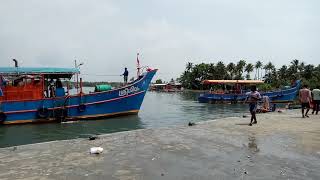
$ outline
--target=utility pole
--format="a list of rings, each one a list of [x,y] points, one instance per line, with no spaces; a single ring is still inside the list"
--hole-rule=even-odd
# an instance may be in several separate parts
[[[78,71],[76,74],[76,83],[77,93],[79,93],[79,73]],[[80,66],[81,66],[85,63],[80,63],[78,66],[77,61],[78,60],[73,61],[75,62],[75,68],[79,71],[80,71]]]

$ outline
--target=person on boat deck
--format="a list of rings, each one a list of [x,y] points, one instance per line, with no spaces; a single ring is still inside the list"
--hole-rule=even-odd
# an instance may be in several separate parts
[[[246,97],[245,103],[248,102],[249,104],[249,110],[251,114],[251,120],[249,126],[252,126],[252,124],[256,124],[257,122],[256,113],[258,101],[261,99],[261,96],[259,92],[257,91],[256,86],[252,85],[254,86],[251,86],[251,91],[247,93],[247,99]]]
[[[56,81],[56,88],[62,88],[63,86],[61,80],[58,78]]]
[[[53,79],[51,79],[49,83],[50,97],[55,97],[55,84]]]
[[[129,72],[128,71],[126,67],[125,70],[123,74],[121,75],[124,76],[124,83],[127,84]]]
[[[209,92],[210,94],[213,93],[213,88],[211,86]]]
[[[317,86],[316,88],[312,90],[312,97],[314,105],[313,108],[312,114],[314,114],[315,111],[317,115],[318,114],[320,101],[320,86]]]
[[[312,100],[311,95],[311,91],[309,90],[307,85],[304,85],[302,89],[300,89],[299,94],[299,99],[301,104],[302,110],[302,115],[303,119],[305,117],[309,117],[308,114],[310,108],[311,98]],[[304,112],[305,109],[307,109],[305,113]]]

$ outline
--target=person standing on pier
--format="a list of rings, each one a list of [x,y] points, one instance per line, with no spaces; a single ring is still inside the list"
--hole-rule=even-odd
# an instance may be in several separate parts
[[[125,70],[123,74],[122,74],[124,77],[124,83],[127,84],[128,79],[128,75],[129,73],[126,67]]]
[[[245,103],[248,102],[249,104],[249,110],[251,114],[251,120],[249,126],[252,126],[252,124],[257,124],[256,112],[257,108],[258,102],[261,98],[261,96],[259,92],[257,91],[256,86],[252,85],[254,86],[251,86],[251,92],[247,93],[247,99],[246,97]]]
[[[311,98],[312,100],[311,95],[311,91],[309,90],[307,85],[304,85],[302,89],[299,92],[299,99],[301,104],[302,110],[302,118],[309,117],[308,114],[310,108]],[[304,114],[304,110],[306,109],[306,111]]]
[[[314,114],[315,111],[317,116],[317,113],[318,115],[320,100],[320,88],[318,85],[316,88],[312,90],[312,97],[314,105],[313,108],[312,114]]]

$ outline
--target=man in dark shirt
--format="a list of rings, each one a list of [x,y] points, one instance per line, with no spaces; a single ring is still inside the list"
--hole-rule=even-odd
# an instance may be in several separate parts
[[[63,85],[60,79],[58,78],[56,81],[56,88],[63,88]]]
[[[124,77],[124,83],[127,84],[128,76],[129,73],[126,67],[125,70],[123,74],[122,74]]]

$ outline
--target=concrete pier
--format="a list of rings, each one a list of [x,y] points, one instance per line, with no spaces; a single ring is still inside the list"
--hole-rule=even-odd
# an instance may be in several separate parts
[[[310,118],[300,118],[300,111],[294,110],[289,110],[281,113],[277,112],[258,115],[258,124],[251,127],[247,125],[250,118],[237,117],[205,122],[191,126],[181,126],[166,128],[136,130],[99,136],[97,140],[80,139],[34,144],[0,149],[0,179],[4,180],[21,179],[64,179],[73,180],[90,179],[94,180],[103,179],[139,180],[176,179],[277,179],[320,179],[320,115],[310,115]],[[98,155],[89,154],[89,148],[99,146],[104,148],[103,153]]]

